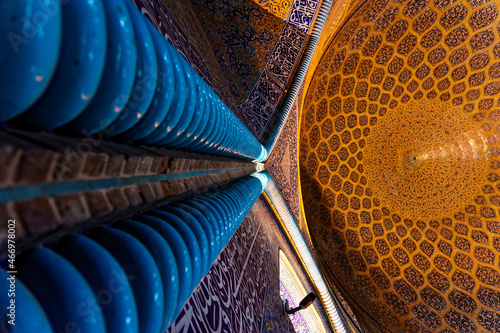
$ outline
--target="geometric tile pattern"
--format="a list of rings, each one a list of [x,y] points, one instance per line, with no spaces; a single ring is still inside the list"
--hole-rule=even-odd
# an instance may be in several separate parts
[[[499,3],[486,0],[449,1],[435,0],[375,0],[362,5],[337,34],[320,61],[307,91],[301,115],[299,142],[299,166],[306,218],[316,252],[324,260],[330,281],[342,291],[365,326],[395,332],[500,332],[500,271],[499,267],[500,235],[499,209],[500,203],[500,113],[498,109],[500,89],[500,32]]]

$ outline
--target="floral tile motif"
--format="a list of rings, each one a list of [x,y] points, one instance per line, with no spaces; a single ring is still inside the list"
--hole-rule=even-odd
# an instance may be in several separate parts
[[[184,2],[180,4],[171,0],[134,0],[137,7],[143,12],[190,63],[198,74],[207,82],[256,137],[260,137],[271,121],[274,113],[282,99],[306,44],[319,7],[319,0],[286,0],[224,1],[194,0]]]

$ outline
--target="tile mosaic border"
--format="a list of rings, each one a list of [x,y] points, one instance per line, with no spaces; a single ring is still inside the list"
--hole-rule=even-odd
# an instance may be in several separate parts
[[[311,30],[314,24],[317,13],[320,7],[321,1],[317,0],[295,0],[287,20],[287,24],[274,48],[274,49],[259,78],[250,92],[244,100],[238,105],[238,109],[242,116],[242,121],[247,127],[257,138],[261,138],[272,119],[274,113],[279,105],[285,94],[286,88],[292,77],[308,39],[308,34]]]

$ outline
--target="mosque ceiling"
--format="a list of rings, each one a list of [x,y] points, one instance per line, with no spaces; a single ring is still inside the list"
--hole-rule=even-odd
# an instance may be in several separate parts
[[[301,108],[298,138],[300,187],[307,223],[316,255],[329,281],[340,290],[366,328],[394,332],[500,332],[500,274],[498,254],[500,250],[500,172],[500,111],[498,107],[500,90],[500,23],[498,2],[483,0],[379,0],[365,2],[345,23],[327,47],[312,76]]]

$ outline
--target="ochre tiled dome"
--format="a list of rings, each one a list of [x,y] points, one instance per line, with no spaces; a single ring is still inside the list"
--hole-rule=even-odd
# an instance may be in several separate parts
[[[483,0],[380,0],[367,2],[351,17],[334,38],[317,67],[303,105],[299,137],[299,159],[302,194],[307,223],[316,253],[328,279],[339,289],[367,328],[393,332],[500,332],[500,274],[498,253],[500,249],[500,115],[500,23],[498,2]]]

